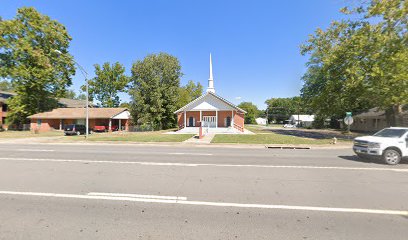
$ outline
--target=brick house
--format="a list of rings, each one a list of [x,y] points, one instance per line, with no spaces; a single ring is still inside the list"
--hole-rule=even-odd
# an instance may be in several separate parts
[[[86,108],[58,108],[48,112],[38,113],[28,117],[30,120],[30,129],[33,130],[45,131],[54,130],[62,130],[65,125],[72,124],[81,124],[85,125],[86,113]],[[89,108],[89,128],[92,129],[96,126],[118,126],[119,129],[128,130],[129,124],[130,115],[129,111],[125,108]]]
[[[240,133],[244,132],[244,116],[246,112],[225,99],[216,94],[215,93],[212,69],[212,64],[211,53],[210,56],[210,76],[208,82],[208,86],[206,93],[179,109],[175,113],[177,116],[177,120],[179,132],[195,132],[200,125],[212,132]]]
[[[6,92],[4,91],[0,91],[0,127],[2,127],[6,124],[6,120],[9,109],[8,107],[7,100],[12,97],[15,96],[15,93]],[[4,127],[5,129],[5,126]]]
[[[0,127],[7,128],[6,124],[6,120],[9,110],[10,110],[7,101],[9,99],[16,95],[16,93],[7,92],[3,91],[0,91]],[[62,108],[77,108],[84,107],[85,109],[86,104],[86,100],[80,100],[64,98],[59,98],[58,101],[58,106]],[[89,107],[96,107],[96,105],[92,103],[89,103]]]
[[[349,126],[352,131],[371,132],[375,132],[380,130],[384,128],[391,127],[387,120],[386,116],[386,112],[376,107],[368,110],[368,111],[353,116],[354,121],[352,125]],[[403,111],[400,115],[396,116],[396,125],[393,127],[408,127],[408,111]],[[341,120],[341,122],[342,128],[344,124]]]

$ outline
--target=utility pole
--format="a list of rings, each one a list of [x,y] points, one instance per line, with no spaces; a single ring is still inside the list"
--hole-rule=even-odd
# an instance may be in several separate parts
[[[269,125],[269,112],[268,114],[269,110],[269,107],[267,107],[266,112],[266,124]]]
[[[88,139],[89,129],[89,99],[88,82],[88,74],[86,71],[79,63],[72,59],[73,62],[77,65],[85,79],[86,87],[86,140]],[[51,51],[53,51],[59,55],[63,57],[65,57],[64,56],[60,50],[55,49]]]

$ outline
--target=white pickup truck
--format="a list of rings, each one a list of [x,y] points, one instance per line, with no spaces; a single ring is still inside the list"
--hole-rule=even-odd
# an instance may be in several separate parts
[[[368,136],[358,137],[354,139],[353,151],[360,157],[363,158],[377,157],[381,157],[386,164],[395,165],[399,163],[401,159],[408,156],[408,128],[398,127],[392,127],[390,128],[386,128],[376,133],[372,136]]]

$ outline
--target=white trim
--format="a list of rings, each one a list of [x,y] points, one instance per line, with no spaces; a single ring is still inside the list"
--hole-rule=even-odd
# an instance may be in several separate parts
[[[344,213],[374,214],[387,215],[391,215],[408,216],[408,211],[404,210],[373,209],[355,208],[348,208],[311,206],[291,205],[277,205],[263,204],[241,203],[217,202],[195,201],[187,200],[187,197],[169,196],[139,195],[140,194],[90,193],[86,195],[57,193],[31,192],[4,191],[0,191],[0,195],[23,196],[37,197],[60,198],[78,199],[99,200],[124,201],[131,202],[156,203],[173,204],[200,206],[222,207],[223,208],[230,207],[256,209],[278,209],[287,210],[310,211]]]
[[[218,128],[218,110],[216,110],[216,123],[215,127]]]
[[[113,116],[112,115],[112,119],[126,119],[124,120],[130,119],[130,112],[127,110],[125,110],[121,112]]]
[[[194,116],[190,116],[188,119],[187,123],[189,123],[187,125],[189,126],[187,127],[195,127],[196,123],[195,125],[196,121],[196,120]],[[193,122],[192,126],[190,124],[190,118],[194,119],[193,120]]]
[[[232,109],[232,112],[231,116],[232,114],[231,121],[231,127],[235,128],[234,127],[234,112]]]
[[[184,111],[184,128],[187,127],[186,116],[186,111]]]
[[[222,101],[228,105],[236,110],[241,111],[239,112],[247,113],[246,111],[236,106],[230,102],[223,98],[219,96],[214,93],[210,92],[207,92],[189,103],[181,108],[174,112],[176,114],[180,112],[187,110],[185,109],[187,108],[196,102],[200,100],[205,97],[205,96],[210,95]],[[210,110],[213,111],[215,110]]]

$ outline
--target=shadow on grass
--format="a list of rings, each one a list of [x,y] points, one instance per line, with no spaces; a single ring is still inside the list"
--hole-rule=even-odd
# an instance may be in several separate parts
[[[353,156],[337,156],[345,160],[357,162],[366,163],[371,163],[383,165],[387,165],[382,161],[381,157],[362,158],[361,158],[355,155],[351,155]],[[408,165],[408,159],[402,159],[400,163],[398,164]]]
[[[265,129],[264,131],[272,132],[277,134],[293,136],[305,138],[318,139],[333,139],[331,138],[335,137],[338,139],[350,140],[354,138],[351,136],[346,136],[340,133],[333,132],[329,132],[313,131],[301,129]]]

